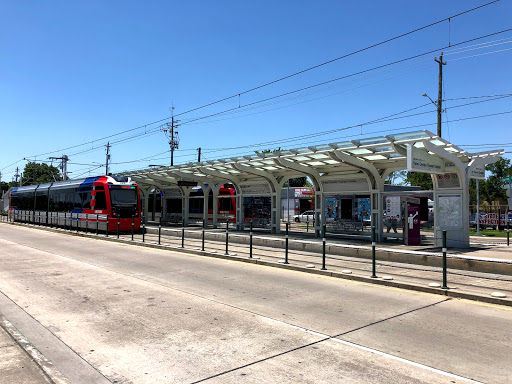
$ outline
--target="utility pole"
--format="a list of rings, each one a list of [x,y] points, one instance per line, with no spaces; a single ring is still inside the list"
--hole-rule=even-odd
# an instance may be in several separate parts
[[[61,162],[60,168],[62,171],[62,179],[65,180],[67,179],[67,161],[69,161],[69,157],[67,155],[63,155],[60,157],[49,157],[49,159],[54,160],[60,160]]]
[[[171,166],[173,166],[173,158],[174,150],[179,148],[179,140],[178,133],[176,130],[178,126],[177,124],[178,120],[175,120],[173,115],[172,118],[171,123],[166,123],[161,127],[165,127],[162,129],[168,138],[171,151]]]
[[[19,169],[17,166],[16,170],[15,179],[16,183],[18,183],[18,179],[20,175],[19,174]]]
[[[201,147],[199,147],[198,150],[198,162],[201,162]],[[1,173],[0,175],[1,177]]]
[[[439,83],[437,107],[437,136],[442,137],[441,125],[442,103],[442,87],[443,75],[442,68],[443,70],[443,65],[446,65],[446,62],[443,62],[443,52],[442,52],[438,60],[436,56],[435,60],[438,64],[439,62]]]
[[[106,168],[105,175],[109,176],[109,166],[110,154],[109,150],[111,146],[110,145],[108,141],[106,148],[107,148],[106,157]]]

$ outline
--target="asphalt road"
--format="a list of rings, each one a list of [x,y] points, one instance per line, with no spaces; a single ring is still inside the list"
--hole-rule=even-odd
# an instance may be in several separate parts
[[[465,382],[512,383],[512,309],[508,308],[314,275],[262,266],[114,243],[2,224],[0,228],[0,311],[62,374],[75,383],[336,383],[460,383]]]

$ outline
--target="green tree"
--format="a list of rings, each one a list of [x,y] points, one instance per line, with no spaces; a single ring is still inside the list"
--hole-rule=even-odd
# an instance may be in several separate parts
[[[485,200],[490,203],[495,200],[499,198],[507,199],[506,193],[504,188],[502,180],[503,178],[512,176],[512,169],[510,159],[500,158],[496,163],[485,165],[485,169],[491,173],[484,183],[484,187],[481,193]]]
[[[408,184],[412,186],[420,186],[422,190],[432,190],[433,188],[433,184],[432,180],[431,175],[427,173],[413,172],[407,172],[407,175],[405,181]]]
[[[0,196],[6,191],[10,188],[9,184],[5,182],[0,182],[0,192],[1,190]]]
[[[400,170],[402,171],[397,171],[391,172],[388,176],[385,181],[385,184],[398,185],[405,185],[406,183],[407,171],[405,170]]]
[[[51,165],[46,164],[42,163],[29,162],[25,167],[23,172],[22,185],[39,184],[62,180],[59,173],[59,169]]]

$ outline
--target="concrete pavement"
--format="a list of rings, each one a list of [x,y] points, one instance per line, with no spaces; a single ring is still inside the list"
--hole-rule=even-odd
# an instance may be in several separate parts
[[[271,383],[324,382],[365,382],[442,383],[475,381],[488,382],[511,382],[509,353],[512,343],[509,327],[512,311],[504,307],[447,299],[438,296],[248,264],[107,242],[26,228],[0,225],[0,291],[6,296],[0,302],[0,310],[14,323],[27,328],[26,336],[35,340],[38,333],[48,333],[33,343],[73,382],[97,382],[78,377],[77,373],[87,369],[109,382],[159,383],[166,382],[267,382]],[[21,311],[45,329],[29,332],[33,324],[16,311]],[[72,356],[83,363],[80,369],[73,368]]]

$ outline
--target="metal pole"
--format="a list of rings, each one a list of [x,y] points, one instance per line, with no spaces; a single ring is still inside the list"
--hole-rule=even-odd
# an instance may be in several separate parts
[[[288,259],[288,255],[289,237],[289,223],[286,223],[286,227],[285,242],[285,260],[284,264],[289,264]]]
[[[372,226],[372,232],[371,236],[372,246],[372,273],[371,278],[377,278],[376,271],[376,262],[375,243],[375,226]]]
[[[88,225],[89,219],[88,218],[88,214],[86,214],[86,233],[88,233]]]
[[[66,229],[67,217],[67,212],[65,212],[64,215],[64,230]]]
[[[117,226],[117,237],[119,240],[120,230],[120,217],[118,217]]]
[[[326,224],[323,224],[322,229],[322,241],[323,245],[322,260],[322,266],[321,270],[326,270],[326,240],[325,236],[326,228]]]
[[[158,230],[158,245],[162,244],[161,243],[161,221],[160,219]]]
[[[480,235],[480,219],[479,200],[479,179],[476,179],[476,190],[477,208],[476,218],[477,226],[477,235]]]
[[[252,233],[253,227],[253,222],[251,219],[250,226],[250,232],[249,236],[250,244],[250,253],[249,258],[250,258],[254,257],[252,256],[253,240],[253,231]]]
[[[441,288],[444,289],[449,289],[447,285],[447,262],[446,255],[447,251],[446,244],[446,230],[442,230],[442,238],[443,266],[443,284]]]
[[[510,246],[510,234],[509,223],[507,220],[507,246]],[[507,219],[508,221],[508,216]]]
[[[309,232],[309,215],[307,218],[307,232]]]
[[[205,243],[205,219],[203,219],[202,234],[202,246],[201,250],[204,251],[205,251],[204,245]]]
[[[184,248],[184,244],[185,232],[185,221],[186,220],[182,219],[182,235],[181,248]]]
[[[53,228],[53,216],[51,211],[50,214],[50,228]]]
[[[77,234],[79,231],[79,224],[80,224],[79,222],[80,220],[78,212],[77,214],[76,229]]]
[[[144,244],[145,241],[145,223],[143,220],[142,225],[142,240]]]
[[[229,222],[227,219],[226,224],[226,241],[225,239],[226,245],[225,243],[226,247],[225,255],[229,255],[228,248],[229,232]]]
[[[132,220],[131,235],[131,240],[134,241],[134,215],[132,215]]]
[[[97,215],[96,220],[96,235],[100,234],[99,233],[99,215]]]
[[[106,232],[105,236],[108,237],[109,229],[109,217],[107,213],[106,226]]]
[[[287,221],[289,224],[290,220],[289,210],[290,206],[290,200],[289,191],[290,185],[289,180],[288,178],[287,187]]]

